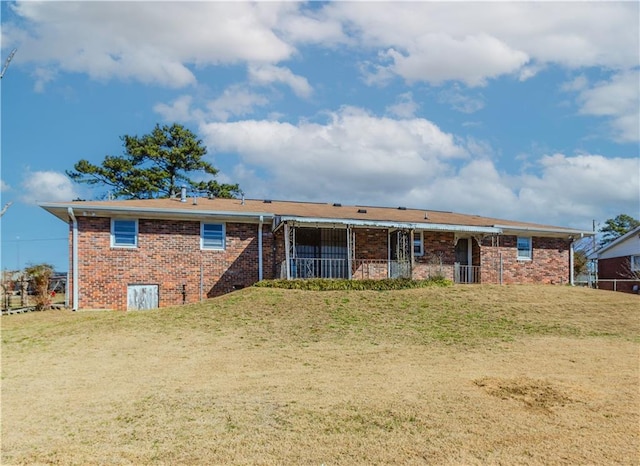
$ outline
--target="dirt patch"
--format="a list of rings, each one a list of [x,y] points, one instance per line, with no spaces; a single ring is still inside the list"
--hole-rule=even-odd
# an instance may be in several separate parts
[[[552,413],[552,408],[563,406],[574,401],[562,388],[558,387],[547,381],[533,379],[526,377],[521,377],[509,379],[488,377],[475,380],[474,384],[484,389],[488,394],[504,400],[515,400],[520,402],[525,405],[527,409],[539,412]]]

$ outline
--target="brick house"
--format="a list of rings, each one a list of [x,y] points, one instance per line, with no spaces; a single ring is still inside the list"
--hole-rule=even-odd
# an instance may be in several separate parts
[[[399,277],[426,278],[440,275],[457,283],[534,283],[565,284],[570,282],[573,240],[590,233],[571,229],[430,210],[262,200],[190,198],[158,199],[115,201],[77,201],[65,203],[40,203],[41,207],[69,224],[70,284],[71,303],[74,309],[123,309],[161,307],[195,302],[251,285],[259,280],[276,278],[297,279],[316,277],[353,279]]]
[[[602,289],[629,292],[637,292],[640,284],[640,226],[630,231],[599,249],[589,256],[590,259],[597,260],[597,274],[598,288]]]

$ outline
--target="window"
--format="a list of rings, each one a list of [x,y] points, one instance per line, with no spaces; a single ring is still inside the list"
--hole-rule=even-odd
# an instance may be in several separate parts
[[[218,223],[217,224],[211,223],[201,223],[201,249],[216,249],[220,250],[225,248],[225,228],[224,224]]]
[[[423,233],[424,232],[420,231],[418,232],[414,232],[413,242],[413,246],[414,256],[422,256],[424,255],[423,238]]]
[[[137,241],[138,225],[137,220],[124,220],[112,219],[111,224],[111,247],[128,247],[133,248],[137,247]]]
[[[630,267],[632,272],[636,272],[640,271],[640,255],[633,255],[635,256],[630,256]]]
[[[532,239],[529,237],[517,237],[517,260],[532,260]]]

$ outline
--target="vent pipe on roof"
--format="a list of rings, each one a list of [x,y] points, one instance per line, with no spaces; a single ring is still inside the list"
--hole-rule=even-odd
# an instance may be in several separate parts
[[[241,205],[245,205],[245,198],[244,194],[242,194],[241,203]]]
[[[187,200],[187,190],[186,186],[182,186],[181,191],[181,202],[185,203]]]

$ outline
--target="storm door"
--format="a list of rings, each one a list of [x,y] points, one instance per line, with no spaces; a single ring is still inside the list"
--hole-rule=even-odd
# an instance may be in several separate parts
[[[403,230],[395,230],[389,234],[390,257],[389,268],[389,278],[411,278],[411,251],[412,245],[409,231]]]
[[[472,282],[471,252],[471,238],[462,238],[457,241],[455,249],[455,281],[458,283],[468,283]]]

